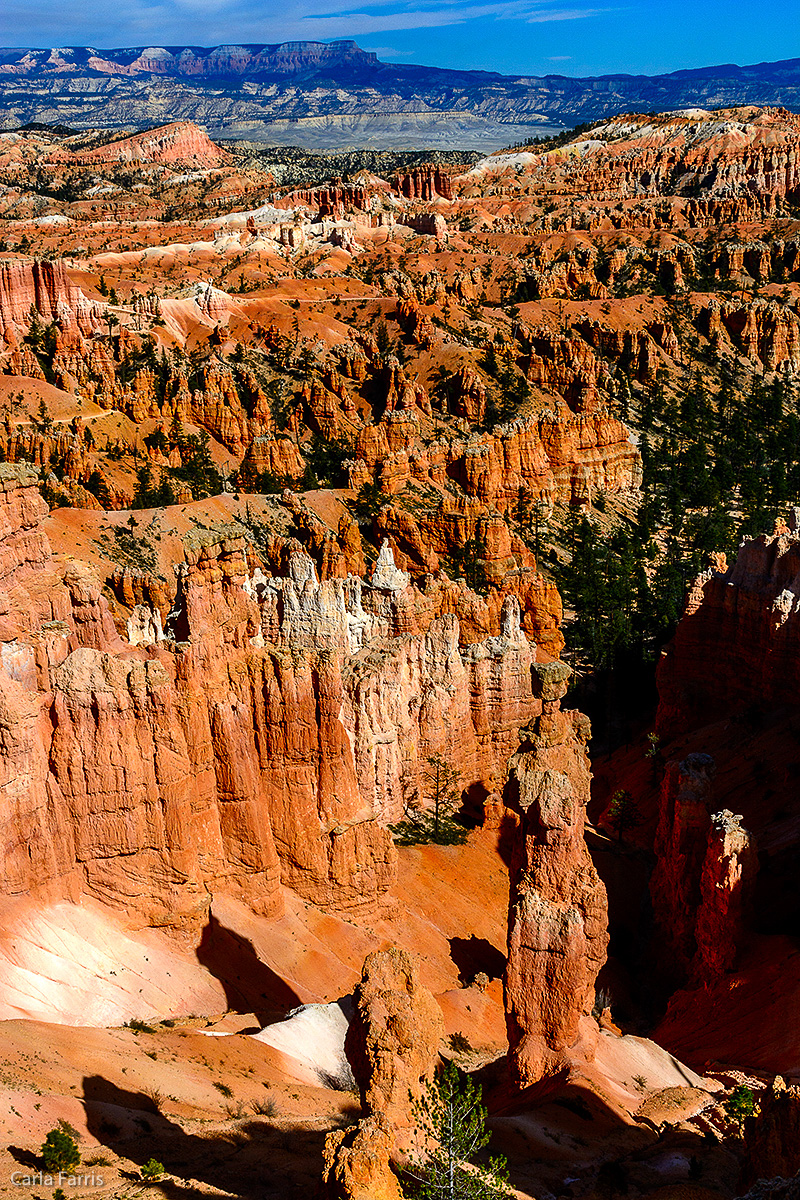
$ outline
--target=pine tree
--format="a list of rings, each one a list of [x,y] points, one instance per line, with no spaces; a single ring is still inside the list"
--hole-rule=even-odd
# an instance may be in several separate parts
[[[80,1154],[78,1146],[75,1140],[66,1130],[56,1127],[49,1131],[40,1151],[47,1172],[56,1172],[69,1173],[80,1164]]]
[[[427,766],[422,776],[427,800],[427,807],[411,802],[407,807],[406,819],[389,827],[398,843],[404,845],[432,843],[443,845],[461,844],[467,839],[468,830],[455,819],[455,814],[461,803],[460,774],[440,755],[432,755],[427,760]]]
[[[175,470],[176,477],[189,483],[194,499],[200,499],[222,492],[222,478],[215,466],[211,456],[209,435],[205,429],[201,429],[199,434],[186,437],[181,444],[181,452],[183,456],[182,466]]]
[[[488,581],[485,568],[486,545],[484,539],[479,535],[467,539],[462,546],[454,546],[449,555],[449,564],[453,573],[457,576],[463,577],[469,587],[474,591],[485,595],[488,589]]]
[[[444,1065],[415,1108],[418,1127],[432,1145],[426,1158],[412,1159],[406,1171],[408,1195],[418,1200],[498,1200],[512,1196],[507,1184],[507,1164],[502,1156],[490,1158],[485,1166],[475,1166],[473,1160],[488,1144],[490,1136],[485,1127],[487,1113],[482,1104],[482,1088],[468,1076],[462,1077],[453,1062]]]
[[[614,794],[603,819],[604,823],[617,833],[618,839],[621,843],[625,831],[642,823],[643,817],[630,792],[626,789],[619,789]]]

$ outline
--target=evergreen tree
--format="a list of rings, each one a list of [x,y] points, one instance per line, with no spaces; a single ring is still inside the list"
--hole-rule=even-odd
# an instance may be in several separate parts
[[[384,361],[391,355],[393,348],[392,342],[385,319],[381,318],[377,324],[375,330],[375,336],[376,344],[379,356]]]
[[[451,1061],[442,1067],[422,1098],[414,1107],[419,1130],[429,1140],[430,1146],[426,1157],[412,1158],[405,1172],[406,1194],[416,1200],[501,1200],[512,1195],[507,1183],[507,1165],[503,1156],[491,1157],[485,1165],[475,1165],[474,1160],[488,1144],[490,1136],[485,1127],[487,1113],[482,1104],[482,1088],[468,1076],[463,1077]]]
[[[214,465],[210,450],[210,439],[206,430],[201,430],[198,435],[192,435],[184,439],[181,445],[183,461],[181,467],[175,470],[176,477],[189,483],[194,500],[221,493],[222,487],[222,477]]]
[[[642,823],[642,815],[631,794],[627,789],[618,789],[613,796],[603,819],[604,824],[617,833],[618,839],[621,843],[625,831]]]
[[[316,433],[312,438],[311,444],[306,454],[307,467],[304,482],[305,487],[342,487],[346,485],[347,475],[344,463],[353,456],[353,449],[350,443],[341,437],[327,442]]]
[[[454,818],[461,803],[460,774],[440,755],[433,755],[428,758],[422,777],[427,804],[420,803],[418,795],[414,795],[406,807],[406,819],[389,827],[397,842],[402,845],[430,843],[445,845],[464,843],[468,835],[467,829]]]
[[[754,1094],[750,1088],[745,1085],[739,1085],[733,1091],[723,1102],[723,1107],[730,1119],[737,1123],[739,1135],[743,1133],[745,1121],[755,1114],[757,1108]]]
[[[73,1171],[80,1163],[80,1153],[75,1139],[64,1129],[57,1127],[49,1131],[41,1148],[42,1160],[47,1171],[55,1173],[60,1172],[67,1174]]]
[[[137,474],[137,483],[131,507],[135,509],[146,509],[164,507],[175,503],[175,495],[166,476],[162,475],[158,483],[154,485],[152,471],[150,465],[145,463],[139,470]]]
[[[449,557],[449,564],[454,575],[463,577],[469,587],[474,591],[485,594],[488,589],[488,580],[485,568],[485,560],[486,548],[484,540],[476,536],[466,540],[463,546],[452,548]]]

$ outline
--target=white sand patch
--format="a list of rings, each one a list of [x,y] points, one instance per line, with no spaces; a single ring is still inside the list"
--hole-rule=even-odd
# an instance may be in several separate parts
[[[349,1024],[347,1012],[349,999],[329,1004],[312,1004],[303,1006],[290,1013],[283,1021],[267,1026],[257,1034],[250,1035],[255,1039],[269,1045],[294,1059],[313,1075],[320,1085],[347,1091],[355,1086],[350,1065],[345,1054],[344,1044]]]

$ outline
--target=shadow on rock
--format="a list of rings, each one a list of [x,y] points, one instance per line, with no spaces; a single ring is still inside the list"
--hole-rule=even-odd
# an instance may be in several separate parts
[[[478,973],[485,973],[490,979],[501,978],[506,967],[506,956],[486,939],[472,935],[468,938],[455,937],[449,938],[450,955],[454,965],[458,968],[460,982],[465,985],[470,984]]]
[[[225,991],[228,1009],[236,1012],[255,1013],[261,1026],[278,1019],[303,1002],[286,982],[259,958],[255,949],[249,940],[221,924],[212,913],[203,931],[196,953],[199,962],[220,981]]]
[[[233,1120],[223,1129],[217,1129],[204,1136],[185,1131],[182,1126],[154,1110],[154,1101],[146,1094],[122,1090],[100,1075],[84,1077],[83,1086],[88,1131],[104,1145],[140,1167],[152,1157],[161,1162],[168,1177],[158,1184],[161,1194],[179,1200],[207,1194],[208,1187],[248,1200],[305,1200],[316,1194],[322,1170],[324,1140],[333,1123],[323,1126],[299,1120],[257,1117]]]

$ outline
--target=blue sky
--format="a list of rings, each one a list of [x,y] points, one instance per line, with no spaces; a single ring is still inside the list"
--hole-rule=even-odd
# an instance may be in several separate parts
[[[126,0],[124,5],[91,5],[82,0],[2,0],[0,7],[0,44],[10,46],[200,44],[355,38],[363,48],[375,50],[382,60],[514,73],[584,75],[619,71],[646,74],[725,62],[748,63],[800,56],[800,0],[761,0],[756,9],[746,0],[466,0],[296,0]]]

